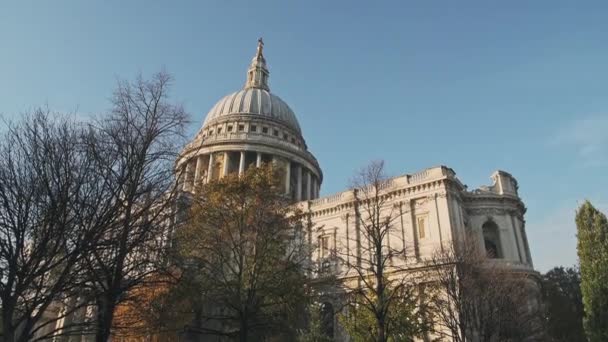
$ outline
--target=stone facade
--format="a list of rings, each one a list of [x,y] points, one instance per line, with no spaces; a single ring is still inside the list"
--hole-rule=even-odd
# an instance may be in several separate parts
[[[396,218],[389,240],[394,249],[410,251],[412,258],[408,258],[409,262],[417,263],[429,257],[439,248],[463,239],[466,233],[472,232],[479,237],[480,247],[485,248],[486,242],[494,244],[497,249],[496,259],[516,266],[533,269],[524,226],[524,214],[526,209],[517,192],[517,182],[511,175],[503,171],[495,171],[492,176],[494,183],[490,186],[470,191],[459,181],[452,169],[444,166],[438,166],[412,174],[408,174],[391,179],[387,188],[382,190],[382,196],[386,196],[392,211]],[[348,255],[353,243],[362,243],[356,240],[355,199],[352,189],[298,204],[311,216],[313,239],[320,240],[326,236],[330,238],[329,248],[333,251],[341,251]],[[314,255],[320,259],[322,253],[318,249]]]
[[[404,250],[407,258],[395,258],[395,269],[417,272],[426,266],[425,262],[440,250],[472,236],[476,237],[481,250],[485,250],[494,257],[490,261],[513,271],[534,273],[525,228],[524,216],[526,209],[517,192],[517,182],[511,175],[503,171],[497,171],[492,174],[493,184],[470,191],[458,179],[453,170],[445,166],[439,166],[392,178],[380,193],[385,202],[384,209],[385,213],[392,216],[390,233],[386,241],[393,250]],[[311,261],[320,269],[315,276],[321,278],[329,274],[345,280],[357,275],[346,270],[344,259],[361,255],[356,247],[367,244],[358,230],[356,205],[361,202],[356,200],[353,189],[297,204],[310,216],[310,241],[316,245]],[[340,293],[331,294],[330,288],[326,305],[337,307],[341,304]],[[334,319],[334,333],[337,341],[349,341]]]

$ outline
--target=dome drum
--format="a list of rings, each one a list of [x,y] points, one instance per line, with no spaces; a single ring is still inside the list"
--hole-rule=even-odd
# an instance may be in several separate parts
[[[197,162],[196,161],[197,156],[228,152],[241,151],[259,153],[289,160],[290,162],[298,164],[307,169],[317,178],[322,182],[323,176],[316,159],[308,153],[302,155],[290,153],[270,145],[258,145],[247,143],[242,144],[238,143],[231,143],[229,144],[220,144],[213,146],[207,146],[203,148],[193,148],[183,153],[176,163],[176,170],[183,169],[189,163]]]
[[[242,174],[248,167],[259,167],[263,164],[269,164],[278,169],[281,175],[281,185],[287,195],[295,201],[311,200],[319,197],[320,186],[322,179],[319,170],[305,161],[301,163],[293,160],[288,156],[271,153],[265,153],[258,150],[251,150],[236,148],[231,150],[224,146],[221,151],[215,152],[207,150],[205,154],[194,154],[190,156],[183,156],[177,166],[179,178],[178,180],[184,191],[196,191],[197,185],[219,179],[230,174]]]
[[[290,149],[303,150],[308,150],[304,140],[299,134],[295,134],[284,126],[271,121],[255,120],[249,120],[242,117],[240,118],[230,118],[207,126],[199,132],[194,141],[195,144],[204,145],[216,143],[216,142],[226,140],[252,139],[278,145],[284,146]]]

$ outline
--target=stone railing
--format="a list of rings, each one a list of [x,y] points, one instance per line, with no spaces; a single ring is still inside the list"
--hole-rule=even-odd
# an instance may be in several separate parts
[[[428,177],[429,171],[428,169],[409,175],[407,175],[408,184],[420,182],[421,181]]]
[[[285,140],[280,137],[269,134],[248,132],[226,132],[218,134],[209,135],[203,138],[203,144],[228,141],[238,140],[255,141],[272,140],[274,145],[274,143],[294,149],[302,151],[307,151],[302,145],[295,144]]]
[[[430,179],[431,178],[440,178],[444,177],[455,178],[455,173],[451,169],[444,166],[439,166],[437,167],[429,168],[419,172],[412,174],[405,175],[406,181],[407,179],[407,184],[412,184],[422,182]]]
[[[393,186],[394,181],[393,179],[389,179],[384,182],[381,183],[379,188],[381,188],[378,190],[384,190],[389,188]]]
[[[310,201],[310,203],[311,207],[334,203],[339,202],[345,199],[345,194],[346,193],[342,192],[336,194],[325,197],[324,197]]]
[[[414,184],[445,177],[454,177],[455,175],[451,169],[440,166],[439,167],[431,168],[412,174],[408,174],[390,179],[380,185],[380,190],[383,192],[390,192],[392,188],[406,187]],[[354,200],[352,190],[342,192],[310,201],[310,207],[316,207],[339,202],[344,202]]]
[[[488,267],[495,267],[499,268],[512,270],[529,271],[534,271],[533,267],[529,264],[520,262],[521,261],[516,261],[505,259],[488,259],[486,260]]]

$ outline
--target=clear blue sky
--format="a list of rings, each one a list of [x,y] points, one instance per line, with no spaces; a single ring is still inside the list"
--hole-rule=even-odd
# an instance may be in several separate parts
[[[555,265],[571,265],[576,263],[574,213],[579,202],[588,197],[602,209],[608,209],[608,72],[608,2],[510,1],[497,2],[413,1],[214,1],[3,1],[0,5],[0,113],[9,118],[44,104],[55,110],[91,115],[109,109],[108,100],[117,78],[131,78],[141,71],[147,75],[164,67],[175,76],[174,98],[183,102],[193,117],[192,133],[200,126],[208,109],[222,96],[241,87],[259,35],[265,37],[265,53],[271,72],[271,89],[289,103],[298,115],[307,142],[326,174],[322,190],[324,195],[344,189],[355,169],[374,159],[385,159],[392,174],[406,173],[441,164],[449,165],[470,188],[489,183],[492,170],[505,169],[518,178],[521,194],[527,206],[527,230],[536,267],[543,271]]]

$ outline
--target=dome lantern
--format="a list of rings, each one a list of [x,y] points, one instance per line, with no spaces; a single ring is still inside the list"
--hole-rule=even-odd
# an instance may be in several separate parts
[[[247,76],[247,80],[244,89],[256,88],[263,89],[269,92],[268,82],[269,72],[266,66],[266,62],[263,54],[263,50],[264,44],[262,38],[258,38],[258,44],[256,54],[253,59],[248,70]]]

